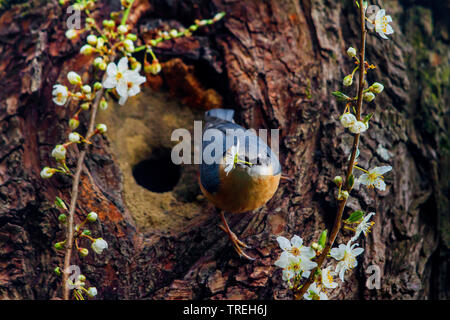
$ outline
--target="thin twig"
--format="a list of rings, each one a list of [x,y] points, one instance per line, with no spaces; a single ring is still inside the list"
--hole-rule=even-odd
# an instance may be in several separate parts
[[[307,280],[295,295],[295,298],[302,299],[307,290],[314,281],[316,271],[320,269],[333,245],[340,230],[342,222],[342,218],[347,200],[348,199],[344,198],[339,201],[338,211],[335,220],[333,228],[328,241],[320,256],[316,259],[317,266],[311,273]],[[360,72],[358,94],[356,114],[357,121],[360,121],[361,113],[363,91],[364,87],[365,63],[365,44],[366,34],[363,1],[359,0],[360,17],[361,25],[361,35],[360,42],[361,40],[360,59]],[[351,156],[347,168],[347,172],[345,181],[344,190],[350,192],[352,187],[349,184],[349,179],[352,173],[357,153],[359,142],[360,134],[355,134],[353,143]]]

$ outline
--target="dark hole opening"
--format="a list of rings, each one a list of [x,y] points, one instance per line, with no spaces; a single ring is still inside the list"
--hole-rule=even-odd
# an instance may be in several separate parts
[[[170,156],[170,150],[158,150],[152,153],[152,158],[140,162],[133,167],[133,175],[137,183],[141,186],[151,191],[160,193],[170,191],[175,187],[180,177],[180,167],[174,164],[173,163]]]

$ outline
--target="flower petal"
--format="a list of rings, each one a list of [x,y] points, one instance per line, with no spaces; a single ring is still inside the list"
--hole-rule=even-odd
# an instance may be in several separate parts
[[[292,249],[291,242],[286,238],[282,236],[280,236],[276,239],[279,244],[280,248],[285,251],[290,251]]]

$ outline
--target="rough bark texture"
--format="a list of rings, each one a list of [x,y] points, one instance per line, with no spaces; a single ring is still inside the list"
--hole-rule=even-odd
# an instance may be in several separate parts
[[[333,99],[330,92],[341,89],[341,78],[351,72],[352,65],[344,52],[348,46],[358,47],[358,22],[354,1],[303,0],[239,1],[222,0],[148,1],[138,1],[130,20],[145,39],[154,27],[189,25],[194,19],[209,17],[222,10],[228,12],[223,22],[201,30],[191,38],[165,42],[156,52],[162,61],[167,61],[161,77],[153,77],[147,82],[155,89],[199,112],[216,105],[236,109],[238,122],[252,128],[281,128],[280,158],[284,172],[295,179],[281,184],[273,199],[264,207],[251,213],[230,217],[232,229],[254,249],[248,251],[258,259],[251,263],[239,259],[218,226],[219,218],[214,208],[199,197],[195,174],[191,175],[191,195],[182,201],[195,203],[195,214],[166,220],[159,224],[139,225],[124,198],[124,175],[130,174],[117,164],[113,138],[97,138],[85,164],[77,220],[85,209],[100,213],[101,227],[91,229],[109,242],[109,250],[101,256],[90,256],[82,262],[74,257],[91,284],[99,288],[99,297],[106,299],[283,299],[292,298],[281,279],[281,271],[272,265],[280,253],[275,240],[276,235],[301,235],[307,244],[317,240],[322,229],[331,227],[336,213],[335,188],[331,181],[335,175],[342,175],[351,145],[351,137],[337,121],[344,107]],[[332,299],[446,299],[450,297],[449,274],[450,223],[448,209],[448,159],[449,46],[448,3],[440,1],[379,1],[393,17],[395,34],[387,42],[372,34],[368,37],[367,60],[378,67],[368,75],[370,82],[379,81],[385,84],[385,90],[374,103],[365,104],[364,113],[374,112],[370,130],[362,136],[360,165],[366,168],[388,163],[395,169],[386,176],[387,192],[371,192],[364,188],[353,191],[348,211],[357,208],[376,212],[374,231],[361,244],[365,249],[358,268],[339,289],[330,293]],[[52,249],[52,244],[63,239],[64,232],[57,220],[58,212],[52,205],[55,195],[69,200],[70,180],[66,178],[39,179],[41,167],[52,163],[49,154],[54,145],[64,140],[68,132],[67,121],[74,110],[66,110],[51,103],[51,87],[57,82],[64,82],[68,70],[88,73],[90,60],[77,55],[82,41],[71,42],[64,37],[66,15],[55,1],[34,0],[21,5],[12,1],[0,14],[0,203],[0,298],[48,299],[61,296],[60,280],[52,271],[64,258]],[[368,276],[365,272],[370,265],[378,265],[381,273],[381,288],[370,290],[364,285]],[[101,17],[118,8],[118,1],[105,1],[97,16]],[[69,151],[69,164],[73,169],[77,152]],[[351,234],[345,232],[337,241],[346,242]]]

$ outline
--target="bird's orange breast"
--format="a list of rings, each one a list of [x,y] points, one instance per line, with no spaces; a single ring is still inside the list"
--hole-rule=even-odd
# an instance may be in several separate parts
[[[270,175],[250,176],[243,170],[237,168],[232,170],[227,176],[221,167],[220,174],[220,186],[217,192],[213,193],[209,193],[200,182],[200,187],[204,195],[219,208],[231,213],[240,213],[254,210],[264,205],[267,201],[271,199],[278,187],[281,174],[275,175]]]

